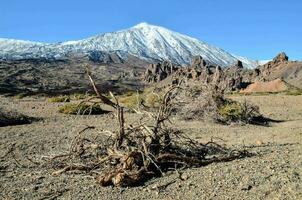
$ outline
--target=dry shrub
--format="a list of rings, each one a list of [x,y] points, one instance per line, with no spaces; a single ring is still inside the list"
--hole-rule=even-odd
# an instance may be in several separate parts
[[[249,103],[245,101],[243,103],[230,100],[228,100],[219,108],[218,112],[221,118],[219,119],[221,122],[228,123],[234,122],[250,124],[257,124],[265,121],[264,117],[260,114],[259,109],[260,108],[256,106]]]
[[[162,100],[163,95],[159,93],[159,94],[154,92],[153,90],[151,93],[147,93],[145,96],[144,101],[144,105],[150,108],[159,108]]]
[[[103,186],[107,186],[111,185],[123,187],[138,185],[152,177],[157,176],[161,176],[165,171],[180,168],[197,167],[209,164],[215,162],[225,162],[252,155],[245,151],[240,151],[226,148],[212,141],[205,144],[200,143],[190,138],[179,130],[167,125],[170,123],[169,118],[174,106],[174,101],[178,91],[178,87],[172,87],[167,90],[162,97],[158,108],[156,112],[141,111],[136,113],[141,117],[140,121],[125,126],[124,109],[119,103],[118,99],[112,94],[113,102],[99,92],[89,72],[88,73],[89,78],[97,95],[97,99],[101,102],[110,106],[116,110],[116,118],[118,123],[118,127],[114,132],[104,131],[103,136],[107,133],[108,137],[103,140],[99,140],[94,137],[83,136],[84,131],[94,127],[87,127],[79,133],[72,143],[69,153],[62,156],[55,156],[56,160],[60,162],[54,164],[61,168],[53,173],[55,175],[68,171],[77,170],[98,174],[96,178],[98,183]]]
[[[224,99],[223,94],[217,90],[211,90],[199,89],[199,90],[195,88],[195,90],[184,90],[184,94],[182,96],[183,101],[177,112],[183,119],[190,120],[190,119],[197,120],[214,120],[218,118],[218,111],[221,106],[226,103],[226,99]]]
[[[266,119],[260,113],[258,107],[247,102],[239,102],[228,99],[224,97],[223,91],[211,86],[205,87],[199,87],[185,89],[181,97],[183,101],[176,111],[183,119],[188,120],[197,120],[212,121],[227,124],[233,123],[252,124],[266,125],[267,123]]]

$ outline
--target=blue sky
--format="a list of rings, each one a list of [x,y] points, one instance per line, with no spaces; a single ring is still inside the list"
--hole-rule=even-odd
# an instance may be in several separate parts
[[[281,51],[285,51],[291,59],[297,59],[302,60],[302,0],[296,0],[191,0],[95,0],[0,0],[0,37],[47,42],[55,42],[81,39],[101,33],[114,31],[130,27],[141,22],[147,22],[151,24],[163,26],[173,30],[199,39],[234,53],[254,59],[269,59]]]

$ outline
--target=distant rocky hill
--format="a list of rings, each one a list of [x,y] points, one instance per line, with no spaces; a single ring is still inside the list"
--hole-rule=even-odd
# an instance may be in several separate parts
[[[257,80],[262,81],[271,81],[279,78],[297,87],[302,88],[302,62],[294,61],[290,61],[287,55],[283,52],[279,54],[278,54],[273,60],[263,65],[258,67],[254,70],[255,74],[254,78]]]

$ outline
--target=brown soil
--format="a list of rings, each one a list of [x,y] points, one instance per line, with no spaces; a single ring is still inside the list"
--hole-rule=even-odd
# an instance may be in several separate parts
[[[280,92],[285,91],[289,89],[288,85],[283,80],[279,79],[275,79],[275,80],[267,82],[262,82],[258,81],[249,85],[246,89],[240,91],[240,93],[247,93],[264,92]]]
[[[301,88],[302,88],[302,62],[294,61],[282,61],[278,62],[276,61],[272,61],[270,62],[265,64],[265,65],[258,67],[258,69],[260,72],[259,76],[253,77],[257,80],[271,81],[276,79],[281,78],[287,82],[288,83],[296,87]]]
[[[7,108],[13,108],[29,116],[44,118],[43,120],[26,125],[0,127],[0,199],[302,199],[302,144],[302,96],[270,95],[266,96],[230,97],[236,100],[244,101],[245,98],[260,107],[261,113],[270,118],[285,121],[278,123],[272,123],[270,127],[248,125],[244,126],[234,125],[228,126],[197,121],[180,121],[172,118],[173,125],[181,129],[190,136],[202,142],[213,140],[230,147],[245,148],[258,155],[225,163],[214,163],[201,168],[187,169],[182,172],[183,180],[179,179],[176,172],[171,172],[160,178],[153,179],[138,187],[130,188],[124,188],[102,187],[96,184],[93,176],[80,172],[67,173],[57,176],[52,175],[53,170],[45,160],[55,155],[67,153],[71,142],[78,132],[87,125],[96,126],[95,130],[90,130],[85,134],[100,135],[103,129],[113,130],[117,126],[112,114],[96,116],[73,116],[61,114],[57,112],[59,106],[67,103],[50,103],[41,98],[27,98],[20,100],[0,97],[1,105]],[[131,113],[126,113],[126,123],[136,120],[136,116]]]

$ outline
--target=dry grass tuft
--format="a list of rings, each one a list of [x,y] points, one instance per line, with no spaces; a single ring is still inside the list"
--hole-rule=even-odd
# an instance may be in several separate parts
[[[26,95],[25,93],[24,93],[19,93],[15,95],[14,98],[17,99],[22,99],[27,96]]]
[[[148,88],[141,92],[136,91],[138,92],[133,91],[131,92],[127,92],[126,94],[119,96],[119,100],[120,104],[130,109],[134,109],[137,110],[141,106],[148,107],[146,108],[153,109],[158,108],[162,99],[163,94],[161,93],[156,93],[154,90],[154,88]]]
[[[48,102],[55,103],[70,102],[71,100],[72,99],[68,96],[58,96],[56,97],[52,97],[48,99]]]
[[[71,99],[76,100],[81,100],[86,99],[89,95],[88,94],[80,93],[76,93],[72,95],[71,94]]]
[[[295,96],[302,95],[302,89],[293,89],[295,90],[290,90],[285,92],[286,96],[287,95]]]
[[[75,115],[97,115],[101,114],[108,113],[108,111],[103,110],[100,106],[99,104],[89,104],[83,103],[81,104],[67,104],[63,106],[59,107],[59,112],[61,113]]]

